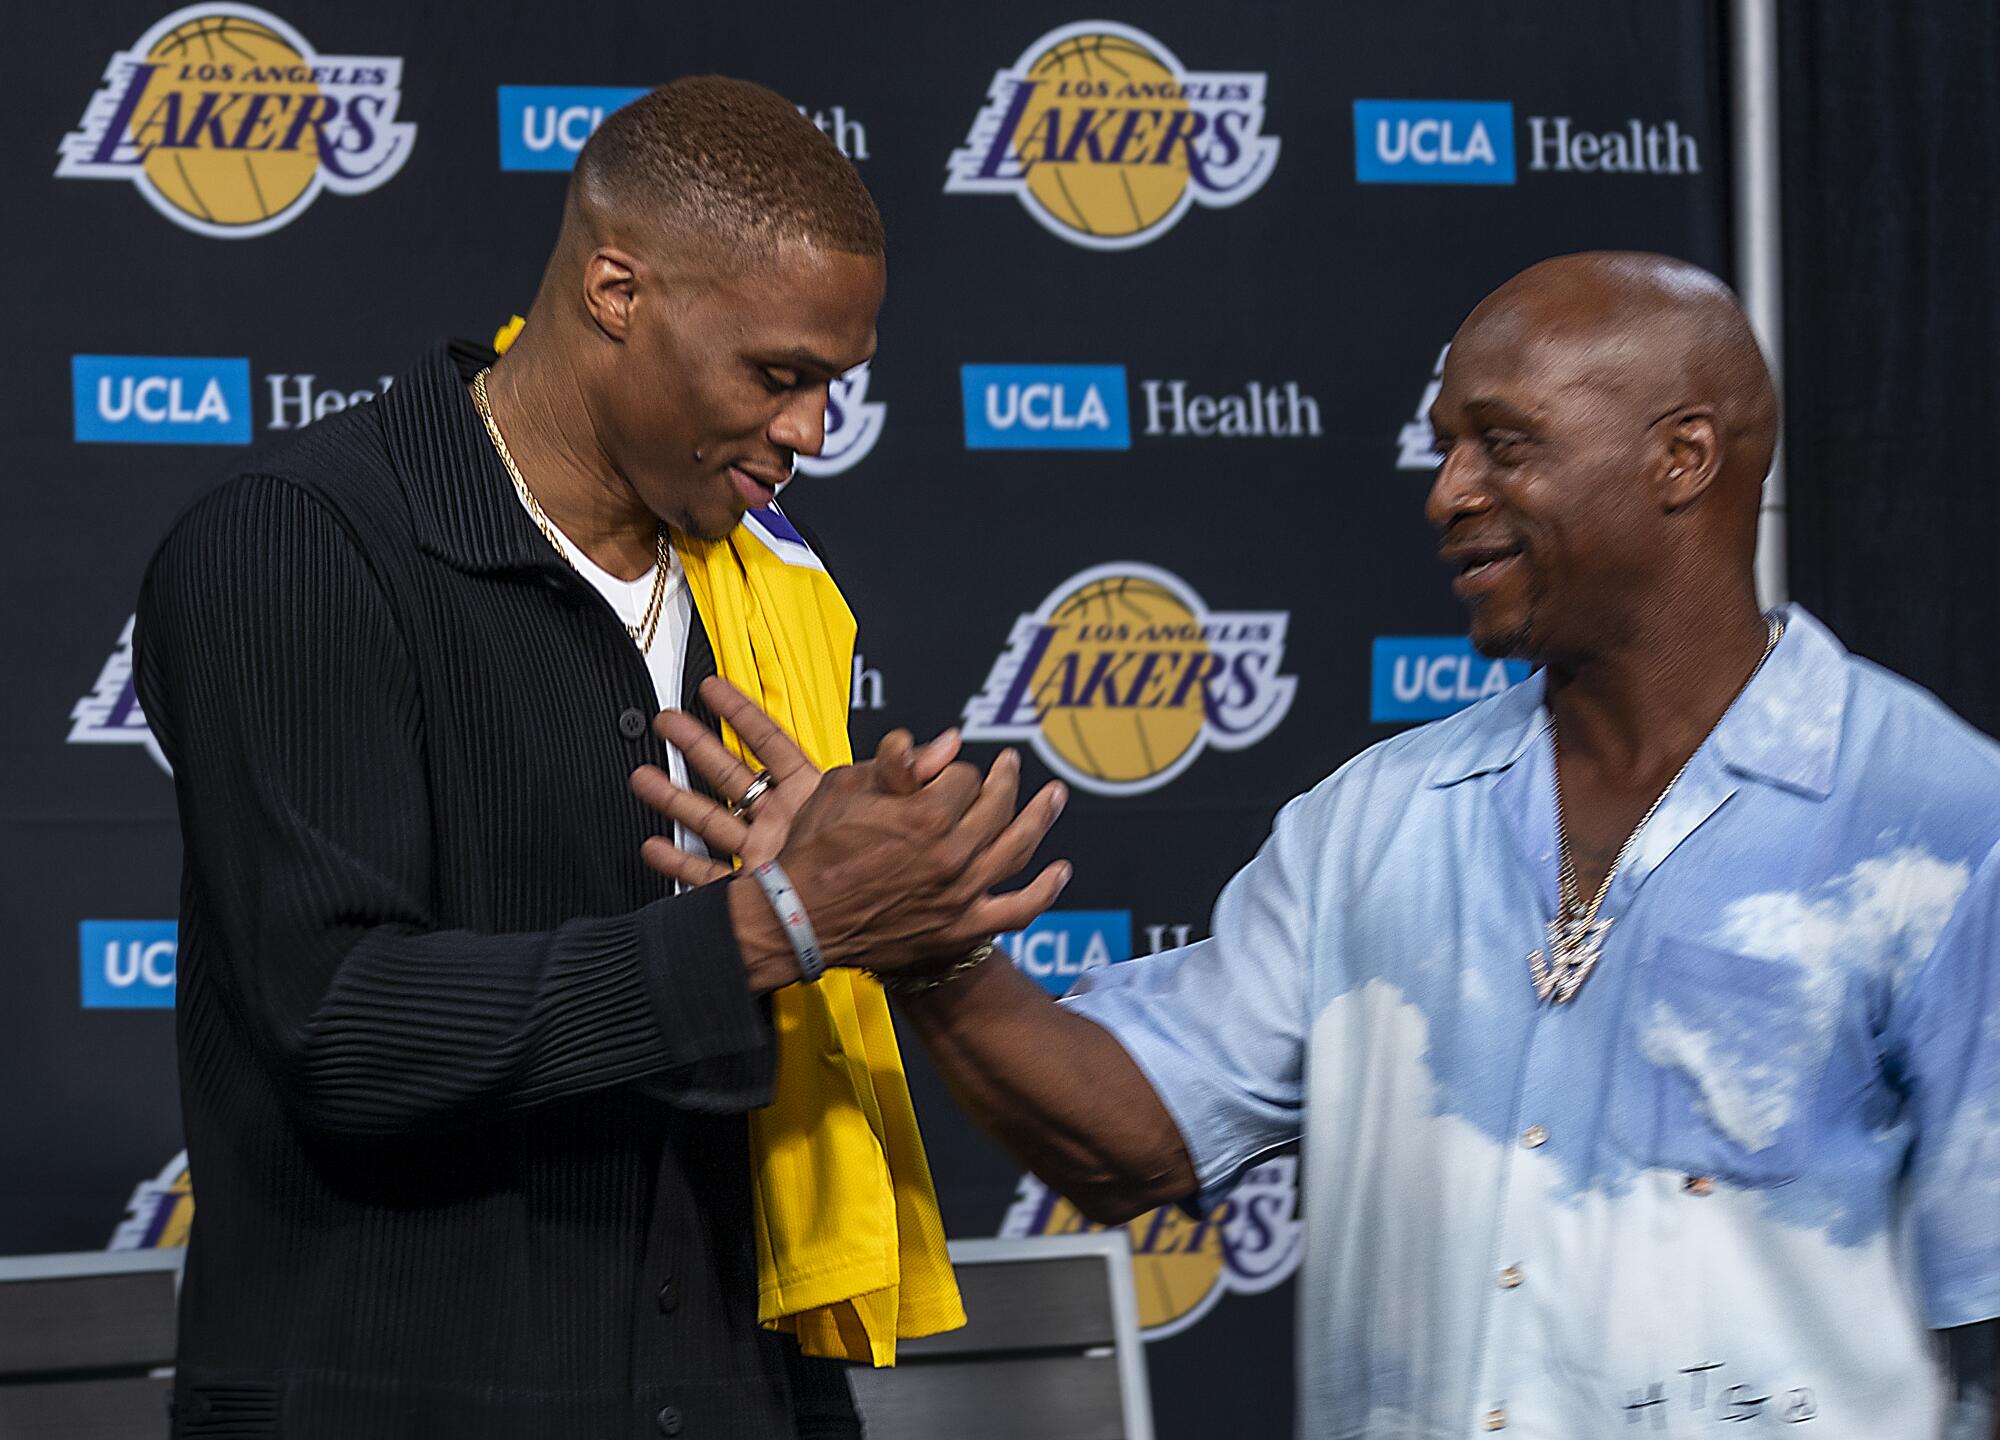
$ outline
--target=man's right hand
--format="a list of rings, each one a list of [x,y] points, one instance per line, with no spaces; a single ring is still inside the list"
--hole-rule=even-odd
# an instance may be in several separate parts
[[[776,856],[798,890],[827,960],[887,972],[922,960],[965,953],[995,933],[1024,927],[1052,903],[1071,875],[1065,862],[1049,865],[1025,889],[1002,896],[989,892],[1025,864],[1062,809],[1067,791],[1051,782],[1015,815],[1020,763],[1014,751],[1003,752],[983,781],[969,765],[951,763],[958,741],[952,732],[920,748],[901,730],[886,736],[873,760],[820,774],[781,728],[736,689],[712,679],[704,684],[703,697],[727,721],[776,782],[745,816],[734,815],[648,766],[634,773],[633,790],[652,807],[692,831],[717,855],[737,854],[747,864]],[[758,885],[746,878],[732,881],[731,912],[754,989],[789,983],[798,976],[789,946]],[[681,750],[689,764],[723,795],[744,793],[752,772],[691,716],[666,711],[657,724],[663,739]],[[723,861],[679,851],[658,836],[643,851],[648,864],[682,883],[700,884],[731,875]]]
[[[926,784],[919,779],[911,736],[899,730],[886,737],[872,762],[829,771],[794,818],[780,860],[802,896],[828,959],[886,973],[926,959],[964,953],[998,933],[1023,928],[1053,904],[1071,876],[1067,861],[1053,862],[1022,890],[996,895],[993,888],[1024,867],[1060,813],[1067,793],[1052,782],[1016,815],[1020,766],[1017,752],[1003,750],[983,780],[971,765],[955,761]]]

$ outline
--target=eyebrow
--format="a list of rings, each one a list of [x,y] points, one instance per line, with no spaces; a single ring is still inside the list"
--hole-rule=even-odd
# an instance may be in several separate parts
[[[767,362],[798,369],[816,370],[830,376],[838,376],[871,360],[873,356],[852,366],[842,366],[808,349],[797,348],[766,353]]]
[[[1478,397],[1464,403],[1461,408],[1470,416],[1479,421],[1488,423],[1496,421],[1530,426],[1537,422],[1535,414],[1497,397]]]

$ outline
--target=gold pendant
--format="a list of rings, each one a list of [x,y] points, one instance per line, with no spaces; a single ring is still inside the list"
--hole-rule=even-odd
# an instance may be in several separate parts
[[[1567,914],[1548,924],[1549,945],[1546,951],[1539,949],[1528,956],[1532,980],[1538,999],[1561,1004],[1570,1002],[1595,968],[1601,956],[1604,938],[1614,919],[1596,920],[1587,915],[1579,916]]]

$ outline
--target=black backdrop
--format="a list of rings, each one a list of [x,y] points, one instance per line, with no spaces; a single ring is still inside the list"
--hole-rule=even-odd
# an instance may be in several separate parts
[[[373,185],[282,209],[297,169],[231,151],[242,109],[198,132],[179,185],[160,157],[155,205],[124,175],[58,175],[59,145],[74,131],[70,168],[120,157],[95,145],[131,75],[106,68],[167,15],[165,3],[110,0],[16,18],[0,66],[13,118],[4,163],[12,520],[0,540],[7,613],[0,854],[11,943],[0,1032],[0,1252],[104,1247],[135,1194],[179,1150],[166,961],[155,931],[84,922],[165,922],[175,913],[178,858],[171,789],[130,706],[119,646],[144,560],[174,513],[246,458],[229,427],[262,444],[298,422],[298,395],[372,391],[438,333],[483,335],[531,297],[558,213],[561,145],[522,153],[557,172],[503,168],[503,131],[526,137],[500,86],[637,86],[708,69],[747,75],[784,91],[845,143],[882,204],[891,237],[891,290],[863,409],[853,400],[847,468],[802,480],[788,501],[820,531],[862,623],[857,745],[897,722],[930,731],[960,719],[1007,650],[1016,622],[1110,565],[1157,618],[1206,619],[1209,652],[1230,662],[1210,698],[1166,715],[1089,703],[1042,721],[1030,778],[1054,760],[1081,783],[1058,834],[1079,872],[1039,957],[1111,959],[1203,930],[1216,889],[1257,846],[1277,805],[1398,724],[1444,712],[1495,680],[1464,657],[1460,615],[1430,557],[1419,411],[1444,342],[1476,299],[1521,266],[1552,253],[1607,246],[1667,250],[1726,272],[1727,151],[1715,14],[1706,3],[1476,7],[1436,0],[1367,7],[1139,0],[1116,11],[1113,74],[1184,79],[1190,103],[1241,148],[1210,144],[1188,213],[1122,249],[1087,243],[1076,221],[1115,230],[1121,185],[1137,214],[1173,179],[1079,151],[1041,219],[1014,195],[947,192],[947,167],[990,99],[1018,93],[995,75],[1090,13],[1051,6],[516,6],[279,0],[282,10],[198,5],[183,20],[232,15],[247,67],[309,41],[331,93],[376,129],[346,131],[350,170],[382,161]],[[1258,1204],[1203,1230],[1149,1217],[1133,1225],[1162,1436],[1280,1433],[1290,1412],[1291,1171],[1282,1160],[1260,1177]],[[954,1236],[1060,1229],[1069,1221],[978,1136],[913,1060],[942,1202]],[[1179,381],[1193,428],[1228,429],[1232,395],[1262,416],[1250,434],[1146,434],[1150,403]],[[185,1214],[141,1198],[125,1241],[173,1241]],[[255,237],[204,234],[253,201],[290,217]],[[993,448],[980,443],[990,379],[1007,438],[1090,448]],[[1223,190],[1262,138],[1279,144],[1262,183]],[[1104,78],[1080,48],[1058,54],[1039,78]],[[1129,445],[1087,413],[1090,384],[1106,410],[1128,409]],[[186,359],[176,413],[164,357]],[[1038,366],[996,379],[963,366]]]
[[[1991,436],[2000,380],[2000,11],[1984,0],[1914,0],[1894,7],[1792,4],[1781,7],[1789,483],[1793,590],[1855,649],[1923,682],[1982,729],[2000,732],[2000,678],[1991,641],[2000,623],[1991,523],[1996,469]]]

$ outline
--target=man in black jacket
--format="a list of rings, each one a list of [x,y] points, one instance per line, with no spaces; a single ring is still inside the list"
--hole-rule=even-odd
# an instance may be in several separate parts
[[[326,421],[194,506],[160,548],[140,600],[139,688],[174,771],[185,839],[179,1037],[187,1141],[200,1192],[185,1281],[175,1432],[186,1437],[785,1437],[859,1434],[843,1373],[758,1326],[745,1115],[771,1096],[773,1040],[761,994],[800,977],[793,946],[757,883],[738,880],[675,895],[638,857],[658,823],[627,787],[635,766],[678,763],[648,725],[661,700],[686,700],[715,663],[661,527],[717,538],[770,499],[796,452],[817,452],[830,380],[871,356],[883,274],[880,222],[858,177],[828,141],[770,91],[712,78],[669,85],[613,116],[579,160],[555,253],[520,345],[477,386],[492,353],[440,345],[374,404]],[[1046,907],[1066,870],[1005,898],[986,895],[1054,820],[1055,796],[1013,815],[1012,769],[983,785],[943,744],[915,752],[901,735],[797,818],[782,863],[813,894],[827,961],[884,967],[957,953]]]

